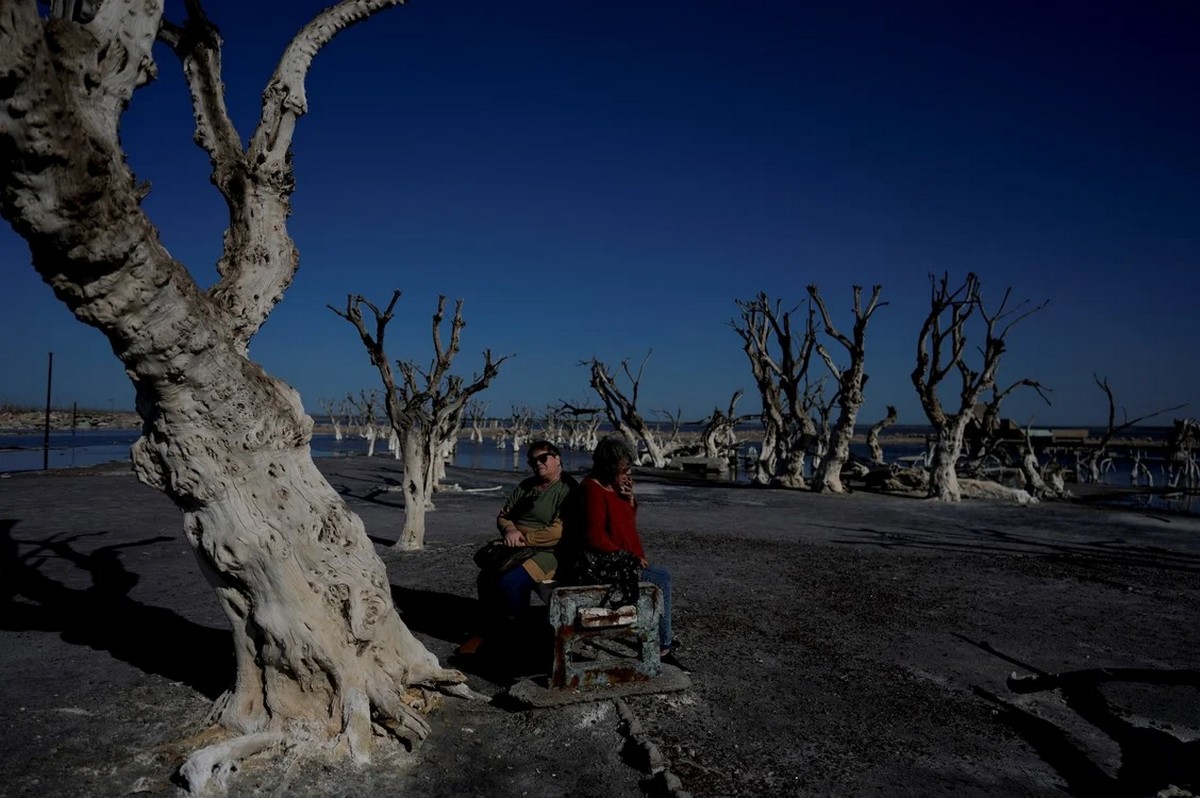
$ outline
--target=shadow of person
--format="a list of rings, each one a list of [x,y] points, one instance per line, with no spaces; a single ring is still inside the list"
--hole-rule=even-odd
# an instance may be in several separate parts
[[[101,532],[70,535],[57,534],[41,540],[19,540],[12,535],[17,520],[1,519],[0,532],[0,629],[11,631],[41,631],[58,633],[63,641],[103,651],[147,673],[153,673],[187,685],[214,700],[233,682],[234,666],[231,632],[196,624],[167,608],[145,605],[128,596],[140,577],[126,568],[120,558],[121,550],[175,541],[174,537],[160,536],[132,542],[102,546],[90,552],[80,551],[79,540],[105,534]],[[67,562],[90,575],[91,585],[85,588],[70,588],[41,572],[51,558]]]
[[[546,673],[549,669],[551,653],[551,636],[544,606],[527,609],[517,618],[489,630],[479,654],[470,656],[454,655],[449,661],[454,667],[500,685],[508,684],[523,676]],[[446,593],[392,586],[393,601],[409,630],[457,645],[479,630],[484,621],[477,599]]]

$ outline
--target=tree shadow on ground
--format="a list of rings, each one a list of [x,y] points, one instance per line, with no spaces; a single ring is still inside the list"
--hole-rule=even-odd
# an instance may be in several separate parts
[[[19,540],[12,536],[17,520],[0,519],[0,629],[11,631],[41,631],[58,633],[63,641],[103,651],[147,673],[153,673],[185,684],[213,700],[232,683],[234,668],[231,633],[191,622],[169,609],[139,603],[128,596],[141,577],[121,564],[120,550],[176,541],[173,537],[161,536],[132,542],[103,546],[85,554],[77,545],[82,539],[103,535],[103,531],[71,535],[57,534],[41,540]],[[42,567],[51,559],[60,559],[89,574],[92,586],[81,589],[71,588],[42,573]]]
[[[1129,566],[1151,567],[1184,572],[1200,572],[1200,556],[1156,546],[1139,545],[1120,539],[1079,542],[1051,541],[1037,534],[1024,534],[1003,530],[973,528],[951,529],[944,528],[930,529],[882,530],[865,527],[842,529],[852,535],[833,542],[845,545],[868,545],[886,549],[903,549],[971,553],[1038,554],[1049,556],[1082,558]]]
[[[524,676],[546,674],[551,667],[552,638],[544,606],[532,606],[516,619],[488,632],[480,652],[471,656],[453,655],[449,663],[460,670],[500,685],[507,685]],[[392,586],[393,601],[403,620],[410,630],[457,646],[479,631],[483,622],[477,599],[447,593]]]
[[[971,690],[1000,709],[999,718],[1032,747],[1037,754],[1063,778],[1069,791],[1079,795],[1152,796],[1171,785],[1193,791],[1200,787],[1200,740],[1184,740],[1160,728],[1131,724],[1124,709],[1113,705],[1101,690],[1104,684],[1123,683],[1200,689],[1200,671],[1192,669],[1094,668],[1058,673],[1047,673],[998,651],[986,642],[975,642],[959,636],[971,645],[1032,672],[1034,676],[1010,676],[1007,684],[1014,693],[1026,694],[1057,690],[1066,706],[1117,745],[1121,762],[1113,775],[1091,759],[1068,730],[975,684]]]

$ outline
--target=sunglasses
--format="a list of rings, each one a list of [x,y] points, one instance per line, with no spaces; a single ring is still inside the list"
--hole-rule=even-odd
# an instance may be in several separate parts
[[[527,462],[532,467],[537,465],[546,463],[548,459],[555,456],[552,452],[545,452],[544,453],[530,457]]]

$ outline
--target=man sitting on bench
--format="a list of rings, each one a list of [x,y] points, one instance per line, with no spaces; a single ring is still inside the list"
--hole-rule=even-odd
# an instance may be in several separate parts
[[[503,571],[481,570],[476,580],[484,627],[459,647],[457,653],[464,655],[476,654],[485,638],[495,634],[529,605],[531,595],[537,584],[554,578],[558,563],[555,548],[563,537],[564,521],[572,514],[573,494],[579,485],[574,478],[564,473],[559,449],[549,441],[539,440],[529,444],[527,462],[534,473],[515,488],[497,516],[497,527],[506,546],[514,548],[523,547],[530,549],[528,559]]]

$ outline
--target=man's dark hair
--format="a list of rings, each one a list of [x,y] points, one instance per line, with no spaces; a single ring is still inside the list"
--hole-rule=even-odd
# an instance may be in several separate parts
[[[548,452],[557,457],[561,457],[561,453],[557,446],[547,440],[536,440],[527,445],[527,456],[531,455],[536,452]]]
[[[636,461],[636,457],[624,439],[618,436],[608,436],[599,441],[592,454],[593,464],[590,474],[603,484],[612,485],[623,465],[631,465]]]

